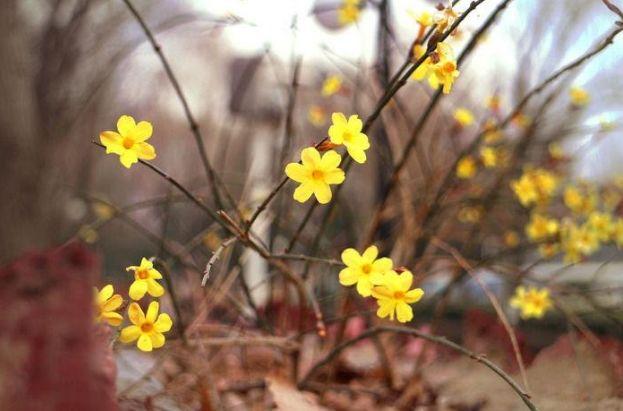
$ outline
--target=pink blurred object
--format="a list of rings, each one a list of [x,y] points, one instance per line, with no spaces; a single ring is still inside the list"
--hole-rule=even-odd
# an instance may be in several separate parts
[[[82,410],[116,410],[114,378],[115,372],[107,335],[110,330],[98,331],[94,329],[92,308],[93,300],[93,282],[98,264],[96,256],[84,246],[74,243],[55,249],[25,255],[0,271],[0,359],[0,409],[16,411],[61,410],[65,411]]]

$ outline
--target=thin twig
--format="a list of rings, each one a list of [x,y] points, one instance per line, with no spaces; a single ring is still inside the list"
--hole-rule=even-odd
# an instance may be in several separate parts
[[[224,250],[226,248],[237,240],[237,237],[231,237],[221,243],[207,263],[201,283],[201,285],[205,287],[210,275],[213,266],[220,257],[221,254]]]
[[[458,344],[453,342],[442,336],[431,335],[411,328],[392,326],[378,326],[367,330],[356,337],[343,342],[335,347],[324,357],[316,363],[300,381],[298,385],[300,389],[304,389],[313,377],[314,378],[320,369],[331,362],[345,349],[361,341],[386,332],[411,335],[421,338],[434,343],[442,345],[460,353],[482,364],[491,370],[504,380],[517,394],[528,408],[533,411],[538,411],[537,407],[533,403],[529,394],[525,392],[517,382],[497,365],[482,355],[474,352]]]

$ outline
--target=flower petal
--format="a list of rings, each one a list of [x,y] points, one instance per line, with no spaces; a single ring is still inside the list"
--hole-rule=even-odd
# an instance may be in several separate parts
[[[285,168],[285,174],[291,179],[297,182],[304,182],[309,178],[309,174],[306,167],[301,164],[297,163],[289,163]]]
[[[347,123],[348,122],[344,114],[340,112],[336,112],[332,113],[332,123],[334,124],[341,125],[345,126]]]
[[[394,312],[396,305],[395,300],[385,299],[377,300],[377,302],[379,307],[377,311],[377,316],[381,318],[386,318],[388,315],[392,321],[394,317]]]
[[[134,137],[135,141],[139,142],[143,142],[148,139],[152,136],[153,128],[152,123],[145,121],[140,121],[136,126],[134,130]]]
[[[123,298],[119,294],[115,294],[110,298],[103,304],[101,305],[101,309],[106,312],[113,311],[117,309],[121,306],[123,302]]]
[[[376,258],[378,255],[378,249],[376,246],[372,245],[366,249],[362,255],[362,259],[366,262],[369,263],[373,263],[373,262]]]
[[[313,193],[313,188],[314,188],[313,184],[309,183],[304,183],[295,189],[295,190],[293,194],[293,198],[297,201],[303,203],[309,199]]]
[[[413,275],[410,271],[406,270],[399,274],[399,285],[401,289],[405,291],[410,289],[413,281]]]
[[[137,342],[137,346],[140,350],[145,352],[149,352],[153,350],[153,346],[152,341],[148,334],[141,334]]]
[[[129,305],[128,310],[128,316],[131,322],[136,325],[138,326],[142,325],[145,321],[145,316],[141,308],[138,303],[133,302]]]
[[[320,168],[324,171],[331,171],[337,168],[341,161],[341,157],[335,150],[330,150],[323,155],[320,164]]]
[[[164,335],[158,332],[151,332],[149,335],[150,338],[153,346],[153,348],[158,348],[162,347],[165,343],[166,339]]]
[[[110,325],[116,327],[120,325],[122,323],[123,319],[122,315],[116,312],[106,312],[102,313],[102,319],[108,323]]]
[[[111,298],[114,292],[114,287],[110,284],[109,284],[105,286],[99,291],[98,298],[98,303],[100,304],[104,304],[107,300]]]
[[[396,310],[397,318],[399,322],[404,323],[409,321],[412,320],[413,316],[413,311],[411,306],[410,306],[406,303],[402,301],[398,301],[396,304]]]
[[[311,166],[315,169],[321,160],[320,154],[316,148],[312,147],[308,147],[301,151],[301,159],[303,164],[307,166]]]
[[[154,147],[148,143],[144,142],[139,142],[134,145],[133,149],[136,153],[137,157],[143,160],[151,160],[156,158],[156,153]]]
[[[344,263],[345,264],[350,267],[352,266],[356,266],[360,264],[361,258],[360,254],[353,248],[347,248],[343,252],[342,251],[341,258]]]
[[[357,291],[361,296],[366,297],[371,296],[372,294],[372,290],[373,286],[370,280],[369,279],[364,277],[360,277],[357,283],[357,288],[356,286]]]
[[[420,288],[416,288],[405,293],[405,302],[410,304],[418,302],[423,296],[425,291]]]
[[[386,257],[385,257],[378,259],[372,263],[373,266],[373,270],[379,273],[383,274],[393,268],[393,263],[391,259]]]
[[[145,318],[147,322],[154,323],[155,323],[156,320],[158,316],[159,307],[159,303],[157,301],[153,301],[149,304]]]
[[[354,114],[349,117],[348,122],[348,128],[354,132],[359,132],[363,129],[363,124],[361,119],[359,119],[358,115]]]
[[[339,280],[340,284],[346,286],[350,286],[358,282],[359,277],[358,272],[354,269],[350,268],[346,268],[342,269],[339,274]]]
[[[119,133],[112,131],[105,131],[99,134],[100,141],[106,148],[106,153],[108,154],[112,153],[121,155],[125,150],[122,145],[122,141],[123,139]]]
[[[167,313],[163,313],[158,316],[158,318],[154,324],[154,328],[157,332],[164,333],[162,332],[167,332],[171,329],[172,325],[172,321],[170,317]]]
[[[119,132],[123,137],[131,135],[134,131],[136,124],[134,118],[128,115],[122,115],[117,122],[117,128]]]
[[[161,297],[164,293],[164,289],[156,280],[152,279],[148,279],[147,281],[146,279],[147,287],[147,291],[151,296],[156,297]]]
[[[347,147],[347,151],[349,155],[353,158],[353,160],[360,164],[366,163],[367,157],[364,151],[359,147],[354,147],[351,145]]]
[[[153,262],[150,260],[144,257],[142,257],[140,264],[140,268],[145,269],[153,269]]]
[[[130,297],[134,300],[140,300],[144,296],[148,289],[148,285],[146,281],[144,280],[135,280],[131,285],[128,293]]]
[[[132,325],[127,327],[123,328],[119,336],[119,340],[124,343],[128,343],[138,339],[141,334],[141,331],[139,326],[135,325]]]
[[[345,178],[345,173],[343,170],[339,169],[335,169],[328,172],[325,172],[324,177],[324,181],[328,184],[340,184],[344,182]]]
[[[332,193],[330,188],[328,184],[320,182],[316,182],[313,186],[314,194],[316,198],[320,204],[326,204],[330,202],[332,197]]]
[[[136,153],[132,150],[125,150],[120,156],[120,162],[127,168],[129,168],[134,164],[138,162],[138,157]]]

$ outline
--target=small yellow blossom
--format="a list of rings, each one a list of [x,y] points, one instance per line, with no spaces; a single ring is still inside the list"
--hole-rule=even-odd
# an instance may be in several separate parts
[[[481,148],[480,153],[481,160],[483,165],[487,168],[492,168],[497,166],[499,162],[499,156],[497,150],[494,148],[489,146]]]
[[[309,108],[307,117],[309,122],[316,127],[322,126],[326,121],[326,114],[325,110],[321,107],[317,105],[314,105]]]
[[[572,212],[577,214],[584,215],[591,213],[595,209],[597,201],[596,195],[592,194],[583,195],[582,193],[576,186],[570,185],[565,188],[563,195],[563,199],[564,203]]]
[[[559,143],[553,142],[548,145],[548,151],[551,158],[555,160],[560,160],[564,159],[565,155],[564,151],[562,147]]]
[[[593,230],[594,234],[599,241],[604,242],[609,240],[614,229],[613,224],[612,217],[609,213],[596,212],[592,212],[588,217],[587,222],[589,229]]]
[[[145,121],[141,121],[137,124],[132,116],[124,115],[118,119],[117,124],[118,132],[112,131],[103,131],[100,135],[100,141],[106,148],[106,154],[116,154],[120,156],[120,162],[127,168],[129,168],[140,159],[143,160],[153,160],[156,156],[155,148],[145,141],[152,136],[153,128],[150,122]]]
[[[459,108],[457,109],[456,109],[453,115],[454,119],[457,123],[463,127],[466,127],[474,123],[474,117],[472,113],[472,112],[465,108]]]
[[[338,167],[341,161],[341,156],[336,152],[332,150],[325,153],[321,156],[317,149],[310,147],[302,150],[301,155],[302,164],[296,163],[290,163],[285,167],[285,172],[288,177],[297,182],[301,183],[296,189],[293,196],[295,200],[302,203],[306,201],[314,194],[319,203],[326,204],[331,200],[332,196],[330,185],[335,184],[341,184],[345,178],[345,174],[343,170]]]
[[[576,263],[582,261],[584,257],[589,256],[599,249],[599,240],[593,230],[586,224],[579,226],[572,222],[565,222],[561,230],[561,248],[565,253],[564,262],[569,263]]]
[[[499,128],[495,120],[493,119],[488,119],[485,123],[484,128],[483,137],[485,144],[492,144],[496,143],[502,139],[503,135],[502,131]]]
[[[588,92],[584,89],[580,87],[575,86],[570,89],[569,94],[572,105],[576,107],[583,107],[588,104],[590,100],[590,96]]]
[[[518,180],[511,181],[511,187],[521,204],[525,207],[536,204],[537,205],[546,204],[550,199],[554,193],[558,185],[558,179],[554,174],[544,169],[539,168],[535,169],[527,169]]]
[[[548,217],[538,213],[534,213],[531,215],[531,219],[529,223],[526,227],[526,233],[529,239],[536,242],[550,238],[557,234],[559,229],[559,224],[557,220],[549,218]]]
[[[520,241],[520,240],[519,236],[517,232],[512,230],[510,231],[506,231],[504,234],[504,244],[509,247],[513,248],[519,245]]]
[[[341,90],[343,81],[341,77],[337,75],[330,75],[323,82],[321,94],[326,97],[331,96],[337,93]]]
[[[350,156],[357,162],[361,164],[366,161],[366,157],[365,150],[370,148],[368,136],[362,132],[363,122],[359,119],[358,115],[351,115],[347,120],[343,113],[332,113],[332,124],[328,131],[331,143],[339,145],[343,144],[346,148]]]
[[[481,220],[483,211],[482,208],[478,207],[466,206],[468,207],[463,207],[459,210],[458,217],[459,221],[463,223],[470,224],[476,223]]]
[[[462,158],[457,164],[456,174],[459,178],[464,179],[470,179],[476,174],[477,170],[476,163],[473,157],[468,155]]]
[[[560,251],[560,247],[558,243],[554,243],[550,242],[550,243],[541,244],[539,247],[539,252],[542,257],[548,259],[554,257]]]
[[[430,88],[437,89],[441,86],[444,94],[448,94],[451,90],[453,83],[460,73],[457,69],[456,63],[451,46],[443,42],[439,42],[434,52],[429,55],[416,69],[411,76],[414,80],[421,81],[427,77]],[[413,56],[416,60],[420,58],[425,54],[426,50],[424,46],[418,44],[413,47]]]
[[[97,322],[105,322],[112,326],[116,327],[120,325],[123,319],[123,317],[115,311],[122,305],[123,301],[122,297],[118,294],[114,294],[114,287],[109,283],[100,290],[94,287],[94,294],[95,318]]]
[[[525,114],[520,112],[513,116],[512,120],[511,120],[513,124],[519,127],[524,128],[528,127],[531,123],[532,121],[531,117]]]
[[[164,293],[164,288],[155,280],[162,279],[161,273],[157,270],[153,268],[153,263],[149,260],[143,257],[139,266],[130,266],[125,269],[128,271],[133,271],[135,280],[131,285],[129,289],[129,296],[134,300],[140,300],[147,293],[154,297],[161,297]]]
[[[444,32],[447,28],[453,24],[455,20],[458,16],[458,13],[450,6],[445,8],[439,12],[435,16],[434,21],[437,26],[437,30],[440,32]]]
[[[119,340],[124,343],[129,343],[137,340],[137,347],[142,351],[149,352],[164,345],[166,339],[163,333],[168,332],[172,326],[172,321],[169,315],[165,313],[158,315],[159,307],[159,303],[153,300],[149,305],[145,315],[138,303],[131,303],[128,309],[128,316],[133,325],[125,327],[120,333]]]
[[[494,112],[498,112],[501,108],[501,98],[499,95],[495,94],[490,96],[485,100],[485,107]]]
[[[449,94],[451,90],[455,80],[461,72],[457,70],[457,65],[455,61],[448,60],[442,63],[435,65],[433,69],[433,75],[429,79],[429,83],[431,84],[432,88],[437,89],[441,84],[442,88],[442,92],[445,94]]]
[[[104,220],[108,220],[114,216],[116,211],[113,207],[108,204],[98,201],[93,203],[92,208],[94,213],[99,219]]]
[[[342,252],[341,258],[346,267],[339,272],[339,283],[345,286],[350,286],[355,284],[359,294],[365,297],[372,295],[372,289],[374,285],[379,285],[383,282],[383,277],[388,271],[392,270],[393,266],[391,259],[385,257],[377,259],[378,254],[378,250],[376,246],[370,246],[360,255],[354,248],[348,248]]]
[[[338,20],[341,25],[348,25],[354,23],[358,21],[360,17],[360,8],[358,0],[344,0],[340,6],[338,10]]]
[[[428,27],[434,24],[434,19],[433,15],[429,12],[427,11],[423,11],[417,15],[415,19],[421,26]]]
[[[377,301],[378,306],[377,315],[381,318],[389,317],[392,322],[395,314],[399,322],[404,323],[410,321],[413,317],[413,311],[410,305],[417,302],[422,298],[424,291],[420,288],[410,289],[413,282],[413,276],[411,272],[406,270],[399,274],[390,269],[383,277],[382,284],[373,288],[372,295]]]
[[[603,190],[602,196],[603,206],[606,211],[612,211],[616,209],[619,205],[621,203],[622,197],[621,193],[611,188],[607,188]]]
[[[520,286],[516,288],[514,296],[510,301],[511,306],[520,310],[520,315],[522,319],[537,318],[542,318],[547,311],[553,306],[550,296],[549,290],[546,288],[539,289],[535,287],[527,287]]]

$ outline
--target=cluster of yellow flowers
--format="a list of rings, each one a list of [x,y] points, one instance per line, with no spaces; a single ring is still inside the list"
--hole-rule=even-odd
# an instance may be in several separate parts
[[[536,205],[542,206],[547,204],[553,195],[558,185],[559,179],[551,172],[542,168],[526,168],[520,178],[511,182],[511,187],[521,204],[525,207]]]
[[[361,0],[342,0],[342,2],[338,9],[338,19],[341,25],[348,25],[354,23],[358,21],[360,17],[361,7]]]
[[[357,115],[352,115],[347,119],[343,113],[332,113],[332,124],[328,131],[330,144],[322,145],[322,148],[329,147],[330,149],[321,155],[319,150],[313,146],[301,150],[301,163],[289,163],[285,168],[285,172],[288,177],[301,184],[294,191],[293,198],[302,203],[308,200],[313,194],[319,203],[324,204],[330,202],[332,195],[330,185],[341,184],[345,179],[345,173],[339,166],[343,157],[331,148],[344,145],[348,153],[356,162],[363,164],[367,159],[365,151],[370,148],[368,136],[362,132],[363,123]]]
[[[514,296],[510,301],[511,306],[520,310],[520,315],[522,319],[537,318],[542,318],[544,315],[553,305],[550,296],[549,290],[546,288],[539,289],[535,287],[528,287],[520,286],[516,288]]]
[[[430,87],[436,90],[441,87],[444,94],[450,93],[454,82],[460,73],[458,70],[452,47],[444,42],[439,42],[434,52],[432,52],[412,74],[412,78],[418,81],[427,79]],[[419,44],[415,44],[413,48],[413,59],[417,60],[426,54],[426,46]]]
[[[145,314],[137,302],[132,302],[128,307],[127,313],[131,324],[120,331],[119,340],[124,343],[137,342],[137,347],[142,351],[148,352],[163,346],[165,342],[164,333],[169,331],[172,326],[172,321],[169,315],[165,313],[159,314],[159,305],[158,301],[151,301]],[[137,301],[143,298],[146,293],[154,297],[161,297],[164,293],[164,288],[156,281],[163,277],[153,266],[152,262],[147,259],[143,258],[140,265],[127,267],[128,271],[134,271],[134,280],[129,289],[130,298]],[[120,326],[123,320],[122,315],[116,312],[124,302],[120,294],[114,294],[114,289],[112,285],[108,284],[100,290],[94,289],[95,318],[96,322],[106,323],[114,327]]]
[[[376,299],[378,306],[377,315],[381,318],[388,318],[393,321],[395,316],[399,322],[404,323],[410,321],[413,317],[413,311],[410,305],[417,302],[422,298],[424,291],[420,288],[411,289],[413,281],[413,274],[407,270],[398,270],[394,269],[392,260],[386,257],[378,258],[378,250],[376,246],[370,246],[361,254],[351,247],[342,252],[341,258],[346,267],[339,272],[339,283],[345,286],[356,285],[357,292],[364,297],[372,297]]]

